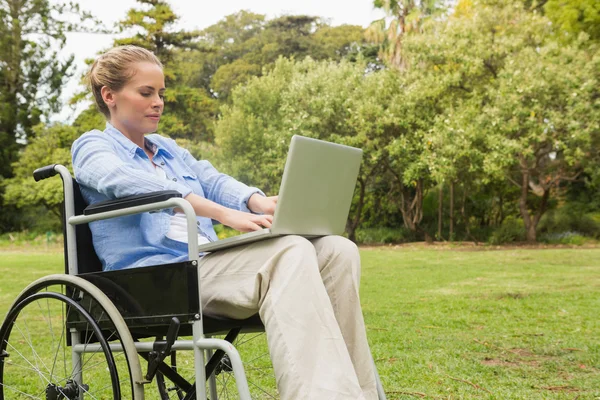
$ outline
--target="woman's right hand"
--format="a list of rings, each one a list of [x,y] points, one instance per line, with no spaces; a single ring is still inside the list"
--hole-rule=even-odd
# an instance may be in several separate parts
[[[273,221],[273,215],[258,215],[226,208],[218,220],[224,225],[228,226],[241,232],[250,232],[266,228],[270,228]]]
[[[196,215],[209,218],[216,220],[225,225],[242,232],[249,232],[271,227],[273,219],[273,215],[258,215],[227,208],[204,198],[193,193],[191,193],[184,198],[192,205]]]

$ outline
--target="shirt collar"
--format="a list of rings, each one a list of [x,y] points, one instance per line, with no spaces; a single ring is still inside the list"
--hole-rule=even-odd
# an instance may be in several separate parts
[[[129,139],[125,136],[116,128],[111,124],[107,121],[105,132],[111,135],[127,152],[132,159],[137,151],[143,151],[142,149]],[[155,148],[155,155],[162,153],[165,157],[169,158],[173,158],[173,155],[165,148],[155,141],[152,140],[145,136],[145,141],[149,144],[148,148]]]

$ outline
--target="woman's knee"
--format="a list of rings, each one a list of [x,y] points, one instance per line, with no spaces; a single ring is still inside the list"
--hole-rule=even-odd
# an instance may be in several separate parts
[[[326,236],[319,239],[320,245],[319,251],[328,253],[332,256],[340,257],[345,258],[354,259],[359,257],[358,249],[355,243],[344,237],[343,236],[331,236]]]
[[[283,246],[286,250],[291,251],[298,252],[302,254],[311,255],[315,254],[315,249],[312,243],[304,237],[295,235],[286,235],[276,239],[278,245]]]
[[[319,259],[322,264],[335,260],[335,266],[339,268],[347,268],[360,269],[360,255],[356,244],[350,240],[341,236],[328,236],[317,239],[314,243]]]

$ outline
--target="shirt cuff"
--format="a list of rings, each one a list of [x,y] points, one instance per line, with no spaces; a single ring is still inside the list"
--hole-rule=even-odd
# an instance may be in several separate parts
[[[247,191],[245,191],[245,192],[241,198],[241,203],[240,201],[239,207],[240,211],[251,213],[259,215],[262,213],[255,213],[251,211],[248,207],[247,203],[251,196],[257,193],[264,197],[266,197],[266,196],[260,189],[252,187],[248,187]]]
[[[171,181],[167,181],[164,187],[164,190],[174,190],[180,193],[181,193],[183,199],[187,196],[191,193],[192,193],[192,189],[185,185],[181,184]]]

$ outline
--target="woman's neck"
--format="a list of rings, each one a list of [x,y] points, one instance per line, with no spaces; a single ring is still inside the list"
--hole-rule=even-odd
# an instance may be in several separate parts
[[[122,124],[114,120],[110,120],[109,123],[118,130],[126,137],[139,147],[145,150],[144,139],[145,134],[137,132],[133,132],[129,130]]]

